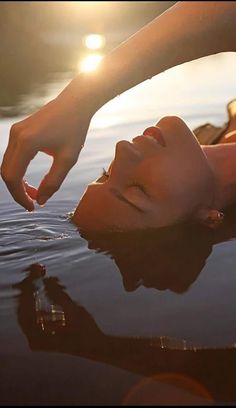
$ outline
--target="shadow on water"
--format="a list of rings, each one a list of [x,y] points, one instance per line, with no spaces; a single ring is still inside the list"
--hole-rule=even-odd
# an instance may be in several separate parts
[[[123,403],[127,405],[144,403],[149,404],[184,404],[211,404],[215,402],[231,402],[236,400],[236,353],[235,344],[222,348],[202,347],[184,340],[169,337],[117,336],[106,334],[99,326],[91,314],[77,302],[73,301],[57,277],[47,277],[46,267],[39,264],[31,264],[25,271],[27,276],[13,287],[18,288],[17,303],[17,317],[20,327],[27,339],[31,350],[65,353],[105,363],[144,376],[126,396]],[[200,273],[215,244],[229,240],[236,236],[236,208],[232,208],[227,211],[226,221],[221,228],[216,231],[194,225],[184,225],[156,231],[150,231],[143,234],[102,234],[94,236],[81,232],[91,250],[104,253],[115,261],[121,273],[125,290],[132,291],[140,285],[161,290],[169,289],[179,293],[186,291],[195,281]]]

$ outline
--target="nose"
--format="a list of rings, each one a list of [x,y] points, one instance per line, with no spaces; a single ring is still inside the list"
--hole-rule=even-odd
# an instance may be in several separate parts
[[[134,161],[140,160],[141,156],[141,154],[136,148],[133,144],[128,141],[124,140],[120,140],[116,145],[115,156],[115,161],[118,160],[136,160]]]
[[[185,122],[180,117],[173,115],[170,115],[162,117],[157,123],[156,126],[157,127],[161,128],[159,129],[167,130],[179,128],[179,127],[183,127],[184,124],[185,126]]]

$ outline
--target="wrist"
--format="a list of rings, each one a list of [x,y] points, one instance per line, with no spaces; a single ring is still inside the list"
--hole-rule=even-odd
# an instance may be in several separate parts
[[[102,94],[101,87],[99,86],[99,82],[97,72],[90,72],[86,73],[81,73],[76,76],[63,90],[58,96],[57,99],[62,99],[74,107],[76,111],[83,109],[87,115],[91,118],[105,103]]]

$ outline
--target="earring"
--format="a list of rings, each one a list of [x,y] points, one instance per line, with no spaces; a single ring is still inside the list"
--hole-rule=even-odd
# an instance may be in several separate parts
[[[212,228],[216,228],[220,225],[221,225],[224,219],[224,213],[217,210],[209,210],[207,219],[206,221],[208,226]]]

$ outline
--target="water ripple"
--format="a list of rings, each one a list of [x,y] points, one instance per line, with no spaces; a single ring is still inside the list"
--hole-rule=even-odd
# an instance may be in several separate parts
[[[47,205],[47,207],[31,213],[25,212],[13,204],[11,205],[1,204],[0,209],[1,216],[0,233],[0,268],[2,275],[2,282],[4,282],[4,274],[11,272],[11,274],[17,271],[22,270],[31,263],[41,262],[45,262],[49,263],[53,261],[58,263],[67,270],[68,263],[80,261],[78,255],[82,255],[86,250],[85,242],[81,238],[76,228],[70,221],[66,212],[73,207],[72,203],[67,201],[58,201]]]

